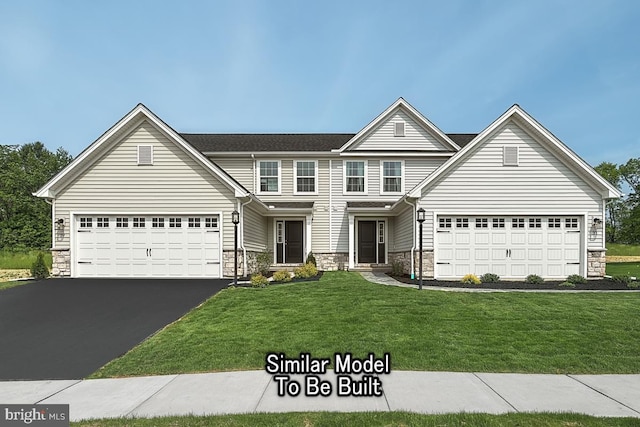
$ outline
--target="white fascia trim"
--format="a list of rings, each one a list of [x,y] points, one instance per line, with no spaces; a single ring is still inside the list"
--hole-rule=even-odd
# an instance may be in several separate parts
[[[404,108],[416,121],[420,125],[428,131],[435,134],[446,144],[456,151],[460,150],[460,147],[456,144],[445,134],[417,110],[401,97],[391,105],[342,146],[342,147],[337,150],[332,150],[332,152],[342,152],[350,148],[354,145],[365,135],[389,116],[396,108]]]
[[[149,121],[177,143],[181,148],[199,162],[208,170],[216,176],[231,189],[234,190],[236,197],[244,196],[247,194],[245,190],[233,181],[218,167],[210,162],[203,154],[196,150],[189,144],[176,132],[146,107],[142,104],[139,104],[113,126],[102,135],[66,167],[46,184],[34,195],[38,197],[53,197],[51,194],[51,188],[61,181],[65,177],[77,169],[79,165],[83,164],[88,157],[113,137],[118,132],[135,120],[141,121],[146,118]]]
[[[294,159],[292,163],[293,163],[293,195],[318,195],[319,180],[318,179],[318,160],[302,160]],[[298,179],[297,170],[297,162],[314,162],[314,185],[315,191],[311,192],[303,192],[297,190],[297,177]],[[308,178],[307,176],[302,178]]]
[[[347,152],[340,153],[340,157],[404,157],[402,158],[412,157],[410,158],[416,157],[420,158],[427,157],[451,157],[457,153],[453,152],[434,152],[430,151],[414,152],[407,152],[397,151],[391,152],[369,151],[351,151]]]
[[[209,157],[213,157],[217,158],[222,157],[245,157],[260,156],[261,158],[270,157],[293,157],[291,156],[300,157],[312,157],[316,159],[321,159],[330,157],[333,158],[338,157],[330,151],[288,151],[284,152],[280,151],[251,152],[241,151],[234,152],[230,151],[226,152],[210,151],[204,151],[202,154]]]

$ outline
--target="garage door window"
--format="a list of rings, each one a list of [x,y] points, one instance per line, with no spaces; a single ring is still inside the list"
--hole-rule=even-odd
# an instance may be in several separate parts
[[[548,221],[548,226],[550,229],[557,228],[561,228],[561,219],[559,218],[549,218]]]
[[[126,217],[117,217],[116,220],[116,228],[128,228],[128,218]]]
[[[450,218],[439,218],[439,228],[452,228],[452,219]]]
[[[488,228],[488,219],[486,218],[476,218],[475,224],[476,222],[476,228]]]
[[[469,222],[468,218],[456,218],[456,228],[468,228],[469,226]]]
[[[80,220],[80,228],[91,228],[92,226],[92,218],[90,217],[81,217]]]
[[[152,218],[152,228],[164,228],[164,218],[162,217],[156,217]]]
[[[503,218],[493,218],[492,221],[492,228],[505,228],[505,219]]]
[[[542,222],[541,218],[529,218],[529,228],[541,228],[542,226]]]
[[[97,221],[97,227],[100,228],[108,228],[109,226],[109,218],[105,217],[98,217],[96,223]]]
[[[565,221],[565,227],[568,229],[577,229],[579,228],[578,223],[578,219],[576,218],[566,218]]]
[[[525,228],[525,222],[524,218],[512,218],[512,228],[516,229],[519,228]]]
[[[200,228],[201,224],[200,222],[200,218],[188,218],[188,227],[191,228]]]
[[[218,223],[217,218],[205,218],[205,227],[208,228],[218,228]]]
[[[169,227],[172,228],[181,228],[181,218],[169,218]]]
[[[133,228],[145,228],[145,218],[143,217],[134,217],[133,220]]]

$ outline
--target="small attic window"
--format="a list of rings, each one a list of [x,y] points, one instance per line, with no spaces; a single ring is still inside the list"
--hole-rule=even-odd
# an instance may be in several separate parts
[[[153,165],[153,145],[138,145],[137,147],[138,151],[137,156],[137,161],[138,165]]]
[[[405,123],[403,122],[395,122],[394,125],[394,136],[398,137],[402,137],[405,136]]]
[[[505,146],[503,149],[503,166],[519,166],[519,154],[518,147],[509,146]]]

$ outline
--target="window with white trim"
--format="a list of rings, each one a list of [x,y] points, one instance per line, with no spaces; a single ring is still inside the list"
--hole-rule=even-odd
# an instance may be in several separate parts
[[[191,218],[188,218],[188,228],[200,228],[201,224],[201,222],[200,218],[195,217],[193,218],[189,217]]]
[[[205,228],[212,228],[217,229],[218,227],[218,218],[216,217],[209,217],[205,218]]]
[[[181,228],[181,218],[177,217],[171,217],[173,218],[169,218],[169,228]]]
[[[456,228],[469,228],[469,219],[467,218],[456,218]]]
[[[152,219],[152,228],[163,228],[165,227],[164,222],[165,224],[165,218],[163,217],[155,217],[153,218]]]
[[[439,228],[452,228],[452,219],[450,218],[441,218],[443,217],[439,218]]]
[[[542,226],[542,222],[541,218],[529,218],[529,228],[541,228]]]
[[[382,193],[398,193],[402,192],[402,161],[382,161],[382,180],[383,184]]]
[[[116,228],[128,228],[128,217],[117,217],[116,220]]]
[[[134,217],[133,220],[133,228],[145,228],[145,218],[143,217]]]
[[[561,228],[561,218],[549,218],[548,221],[548,227],[551,228]]]
[[[280,171],[280,161],[259,161],[259,190],[263,193],[279,193]]]
[[[107,217],[98,217],[96,223],[97,228],[108,228],[109,226],[109,218]]]
[[[92,217],[81,217],[80,220],[80,228],[91,228],[92,226]]]
[[[349,193],[366,193],[365,180],[365,161],[345,161],[345,191]]]
[[[492,218],[492,228],[505,228],[505,219],[503,218]]]
[[[565,228],[568,229],[578,229],[579,227],[579,223],[577,218],[566,218],[565,221]]]
[[[475,221],[476,225],[474,226],[477,228],[488,228],[488,218],[476,218]]]
[[[316,193],[317,169],[317,161],[294,161],[294,167],[295,193]]]
[[[512,218],[512,228],[516,229],[517,228],[525,228],[525,219],[523,218]]]

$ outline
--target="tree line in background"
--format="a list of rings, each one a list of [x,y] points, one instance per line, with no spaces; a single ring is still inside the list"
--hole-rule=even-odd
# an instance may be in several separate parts
[[[0,145],[0,249],[19,251],[30,249],[47,249],[51,247],[51,207],[43,200],[35,197],[31,194],[38,190],[49,180],[72,160],[72,156],[65,150],[60,148],[55,152],[50,152],[40,141],[22,145]]]
[[[64,149],[58,148],[56,152],[50,152],[40,141],[22,145],[0,145],[0,248],[7,250],[48,249],[51,245],[51,207],[43,200],[32,195],[57,173],[72,161],[72,156]],[[609,201],[606,206],[606,233],[608,242],[634,244],[640,243],[640,158],[634,158],[624,164],[618,165],[608,162],[604,162],[595,167],[596,171],[622,192],[622,185],[626,183],[632,189],[625,198]]]
[[[624,164],[618,165],[608,162],[604,162],[595,167],[595,170],[618,189],[622,192],[622,185],[625,183],[629,186],[630,190],[629,194],[620,199],[609,201],[606,206],[606,236],[607,242],[614,243],[636,244],[640,243],[640,158],[632,158]]]

